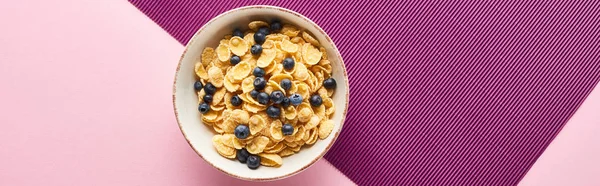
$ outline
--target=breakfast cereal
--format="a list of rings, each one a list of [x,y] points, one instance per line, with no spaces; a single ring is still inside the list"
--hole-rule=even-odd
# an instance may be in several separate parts
[[[289,24],[282,25],[278,20],[268,23],[264,21],[251,21],[245,34],[241,29],[235,29],[232,35],[225,35],[216,48],[206,47],[195,65],[195,75],[198,79],[194,86],[198,96],[199,109],[204,124],[213,128],[216,133],[211,140],[217,153],[226,158],[237,159],[253,170],[261,165],[275,167],[283,165],[283,157],[290,156],[301,151],[302,147],[306,147],[326,138],[331,134],[334,124],[331,118],[334,114],[335,108],[332,98],[337,83],[331,76],[332,70],[331,63],[327,58],[326,49],[308,32]]]

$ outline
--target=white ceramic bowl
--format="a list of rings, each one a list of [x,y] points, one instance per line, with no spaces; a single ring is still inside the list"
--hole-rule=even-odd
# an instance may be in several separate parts
[[[296,12],[283,8],[271,6],[247,6],[228,11],[214,18],[200,28],[188,43],[178,65],[173,88],[173,101],[175,114],[180,128],[187,141],[197,154],[217,169],[233,177],[249,180],[259,181],[280,179],[298,173],[312,165],[324,155],[333,144],[340,133],[347,110],[349,95],[348,79],[344,63],[338,50],[332,41],[322,29],[312,21]],[[305,147],[298,153],[285,158],[282,166],[277,168],[262,166],[256,170],[251,170],[236,160],[226,159],[218,154],[212,144],[212,138],[215,134],[212,128],[203,125],[197,107],[198,98],[193,87],[195,80],[194,65],[204,47],[216,47],[223,36],[232,32],[235,27],[246,28],[248,23],[255,20],[263,20],[267,21],[275,18],[279,19],[284,23],[290,23],[313,34],[322,46],[326,48],[328,57],[332,64],[333,78],[338,82],[333,99],[336,110],[333,119],[335,125],[331,134],[324,140],[317,141],[314,145]]]

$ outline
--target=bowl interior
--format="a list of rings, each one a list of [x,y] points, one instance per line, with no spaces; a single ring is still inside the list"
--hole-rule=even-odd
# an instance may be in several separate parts
[[[218,169],[232,176],[244,179],[257,180],[268,180],[282,178],[297,173],[311,165],[326,153],[337,137],[341,129],[347,108],[348,98],[348,81],[344,65],[339,53],[332,42],[320,28],[311,21],[296,13],[282,8],[266,6],[252,6],[239,8],[225,13],[213,19],[197,32],[188,44],[185,52],[180,62],[174,85],[174,105],[179,125],[188,142],[201,157]],[[300,152],[285,158],[282,167],[276,168],[262,166],[257,170],[251,170],[236,160],[230,160],[220,156],[213,147],[211,138],[216,134],[213,129],[202,124],[201,117],[197,109],[197,96],[192,86],[195,81],[194,64],[199,58],[204,47],[216,47],[223,36],[230,33],[236,27],[247,29],[247,25],[250,21],[259,20],[268,21],[276,17],[284,23],[291,23],[301,29],[308,30],[327,50],[327,54],[333,68],[333,76],[337,82],[337,86],[333,99],[336,109],[333,119],[335,124],[332,134],[325,139],[317,141],[314,145],[302,148]]]

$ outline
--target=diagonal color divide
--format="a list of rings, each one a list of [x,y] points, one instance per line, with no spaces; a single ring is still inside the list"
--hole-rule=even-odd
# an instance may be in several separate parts
[[[359,185],[516,185],[586,97],[600,78],[600,59],[598,47],[598,18],[600,10],[597,1],[560,2],[511,0],[495,2],[461,1],[454,2],[434,1],[423,2],[381,1],[238,1],[204,1],[180,0],[176,1],[132,0],[131,2],[179,41],[184,44],[202,24],[220,13],[236,7],[255,4],[277,5],[297,11],[312,19],[324,28],[337,44],[347,64],[351,87],[350,106],[343,133],[325,158]]]

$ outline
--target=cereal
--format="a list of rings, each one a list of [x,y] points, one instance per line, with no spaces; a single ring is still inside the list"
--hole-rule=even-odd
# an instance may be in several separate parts
[[[309,43],[315,46],[319,46],[319,42],[313,37],[308,33],[306,32],[302,32],[302,38]]]
[[[256,31],[261,27],[265,26],[269,26],[269,24],[263,21],[253,21],[249,23],[248,26],[251,30]]]
[[[284,109],[284,111],[285,115],[284,113],[286,119],[292,120],[292,119],[296,118],[297,115],[295,107],[291,106],[290,106]]]
[[[278,83],[282,82],[280,81],[284,79],[289,79],[289,80],[293,79],[291,75],[287,74],[276,74],[278,75],[273,75],[269,80],[269,81],[273,81],[277,83]]]
[[[298,118],[300,122],[308,122],[314,114],[312,109],[311,108],[310,104],[306,103],[308,102],[304,102],[298,106],[297,109],[297,118]]]
[[[294,141],[301,141],[306,131],[304,126],[299,126],[297,131],[295,135],[294,136]]]
[[[319,125],[319,128],[318,133],[319,139],[325,139],[330,134],[333,129],[334,125],[332,120],[328,120],[323,122]]]
[[[266,40],[262,45],[263,49],[269,49],[274,48],[275,42],[274,44],[273,40]]]
[[[299,47],[297,46],[299,45],[295,44],[288,40],[283,40],[281,44],[281,48],[282,50],[287,52],[289,53],[293,53],[297,52]]]
[[[307,80],[309,77],[308,70],[304,64],[300,63],[296,63],[295,68],[295,70],[293,74],[293,77],[298,80],[301,81]]]
[[[290,156],[291,155],[295,154],[295,152],[288,148],[284,149],[277,154],[280,155],[282,157]]]
[[[291,42],[298,44],[302,44],[307,43],[302,39],[304,38],[298,37],[293,37],[291,40]]]
[[[308,139],[307,141],[306,139],[306,144],[310,144],[309,145],[313,144],[317,141],[318,137],[318,128],[314,128],[310,131],[310,135]]]
[[[325,48],[321,47],[319,49],[322,53],[322,60],[320,61],[327,60],[328,59],[327,52]]]
[[[264,151],[266,153],[276,153],[280,152],[287,147],[283,144],[285,143],[277,142],[279,143],[273,143],[275,144],[271,147],[266,147]]]
[[[264,68],[272,64],[274,64],[273,61],[275,59],[276,55],[276,50],[272,49],[263,49],[262,53],[258,59],[257,60],[257,66],[263,68]]]
[[[326,114],[326,110],[324,105],[321,104],[321,105],[317,107],[313,107],[313,110],[314,114],[322,118],[325,118]]]
[[[281,31],[281,33],[282,33],[290,37],[294,37],[298,35],[300,31],[301,30],[299,30],[295,27],[291,25],[287,24],[285,25],[284,25]]]
[[[207,121],[212,122],[216,122],[219,115],[217,114],[220,114],[216,111],[212,111],[212,110],[202,115],[202,118]]]
[[[234,110],[233,110],[230,117],[235,121],[242,124],[246,124],[250,121],[249,120],[250,117],[248,112],[244,110],[238,109]]]
[[[222,87],[224,82],[224,76],[221,70],[217,67],[212,66],[208,71],[209,81],[210,82],[216,87]]]
[[[297,89],[296,93],[300,94],[302,96],[303,100],[308,100],[310,93],[310,87],[305,83],[301,82],[297,82],[296,85]]]
[[[236,65],[237,66],[232,67],[231,72],[229,72],[233,74],[230,76],[234,79],[232,80],[240,81],[247,77],[250,73],[252,69],[250,64],[249,64],[246,62],[241,62]]]
[[[245,144],[239,139],[234,137],[232,140],[233,146],[234,148],[239,150],[240,149],[244,148],[245,146]]]
[[[232,37],[229,41],[229,46],[232,53],[238,56],[243,56],[248,50],[248,45],[245,41],[245,40],[241,38],[236,36],[237,37]]]
[[[209,47],[205,47],[203,51],[201,57],[201,61],[204,66],[206,66],[210,63],[215,59],[217,58],[217,54],[216,54],[214,49]]]
[[[228,77],[229,76],[225,76],[225,79],[223,83],[224,83],[224,87],[228,90],[227,91],[231,92],[235,92],[236,90],[240,88],[240,84],[233,83]]]
[[[306,43],[302,46],[302,58],[306,64],[310,65],[314,65],[318,63],[320,60],[322,56],[322,53],[316,48],[313,45]]]
[[[222,88],[219,89],[214,93],[213,98],[213,102],[212,100],[211,105],[223,104],[223,105],[224,107],[224,103],[222,101],[223,98],[226,92],[226,89]]]
[[[231,53],[229,48],[227,44],[222,42],[216,49],[216,52],[219,60],[222,61],[228,61],[231,56]]]
[[[282,165],[283,163],[282,157],[277,154],[272,154],[262,153],[258,155],[261,157],[261,164],[267,166],[271,166],[278,167]]]
[[[317,127],[321,120],[319,116],[315,115],[313,115],[306,124],[305,126],[307,130],[308,128],[309,130],[314,128]]]
[[[210,105],[211,110],[216,111],[223,111],[221,110],[225,109],[225,105]]]
[[[269,138],[264,136],[260,136],[255,138],[247,145],[247,150],[252,154],[257,154],[262,153],[269,141]]]
[[[212,137],[213,145],[216,149],[219,154],[227,158],[233,159],[234,157],[235,159],[236,153],[235,148],[226,146],[223,142],[223,136],[221,135],[216,135]]]
[[[268,84],[267,82],[267,87],[268,87],[275,91],[276,90],[282,91],[285,95],[285,90],[279,85],[280,84],[272,80],[269,80]]]
[[[257,115],[253,115],[249,120],[249,126],[251,134],[252,135],[254,135],[261,131],[268,126],[265,120],[261,117]]]
[[[206,126],[211,127],[216,133],[213,137],[213,146],[220,155],[226,158],[232,159],[236,158],[236,150],[245,149],[252,155],[261,156],[260,165],[264,166],[279,167],[283,165],[283,157],[290,156],[296,153],[301,153],[303,147],[309,146],[321,139],[327,138],[333,130],[334,124],[331,118],[336,110],[333,101],[334,88],[330,84],[324,85],[325,80],[332,77],[332,66],[327,57],[327,50],[316,40],[314,36],[292,25],[284,24],[280,31],[271,31],[265,36],[260,54],[250,52],[252,46],[258,44],[254,39],[255,33],[261,32],[266,34],[269,28],[269,23],[262,21],[253,21],[248,24],[249,30],[240,38],[240,34],[223,36],[216,48],[205,47],[199,59],[194,65],[194,74],[203,85],[210,83],[216,88],[214,92],[210,91],[212,98],[205,113],[201,115],[201,120]],[[280,97],[272,97],[271,93],[280,91],[289,99],[292,95],[297,94],[303,98],[295,97],[293,102],[285,106],[276,100],[282,101],[281,94],[274,93]],[[252,71],[258,67],[265,71],[261,75],[265,83],[261,79],[255,88],[256,78]],[[195,92],[198,96],[198,103],[204,108],[203,98],[207,93],[203,88]],[[322,102],[317,106],[312,106],[309,101],[311,96],[321,96]],[[294,59],[294,65],[285,69],[282,62],[288,58]],[[236,65],[229,62],[233,55],[239,56],[240,60]],[[291,81],[291,85],[286,83],[287,90],[282,87],[281,82],[285,79]],[[268,96],[265,102],[265,92]]]
[[[264,111],[266,108],[266,106],[255,105],[253,104],[246,104],[248,103],[242,105],[243,109],[253,113],[257,113],[261,111]]]
[[[195,72],[198,77],[202,79],[208,79],[208,75],[206,71],[206,70],[201,62],[197,62],[195,65]]]
[[[223,134],[221,138],[221,142],[224,143],[222,144],[228,147],[234,148],[233,140],[236,138],[233,134]]]
[[[255,89],[254,88],[253,82],[255,77],[254,76],[250,76],[246,78],[242,81],[241,87],[242,89],[243,94],[244,93],[246,93],[251,91]]]
[[[214,130],[218,133],[221,134],[223,133],[223,128],[222,130],[221,126],[217,125],[212,125]],[[205,120],[204,122],[206,122]]]

